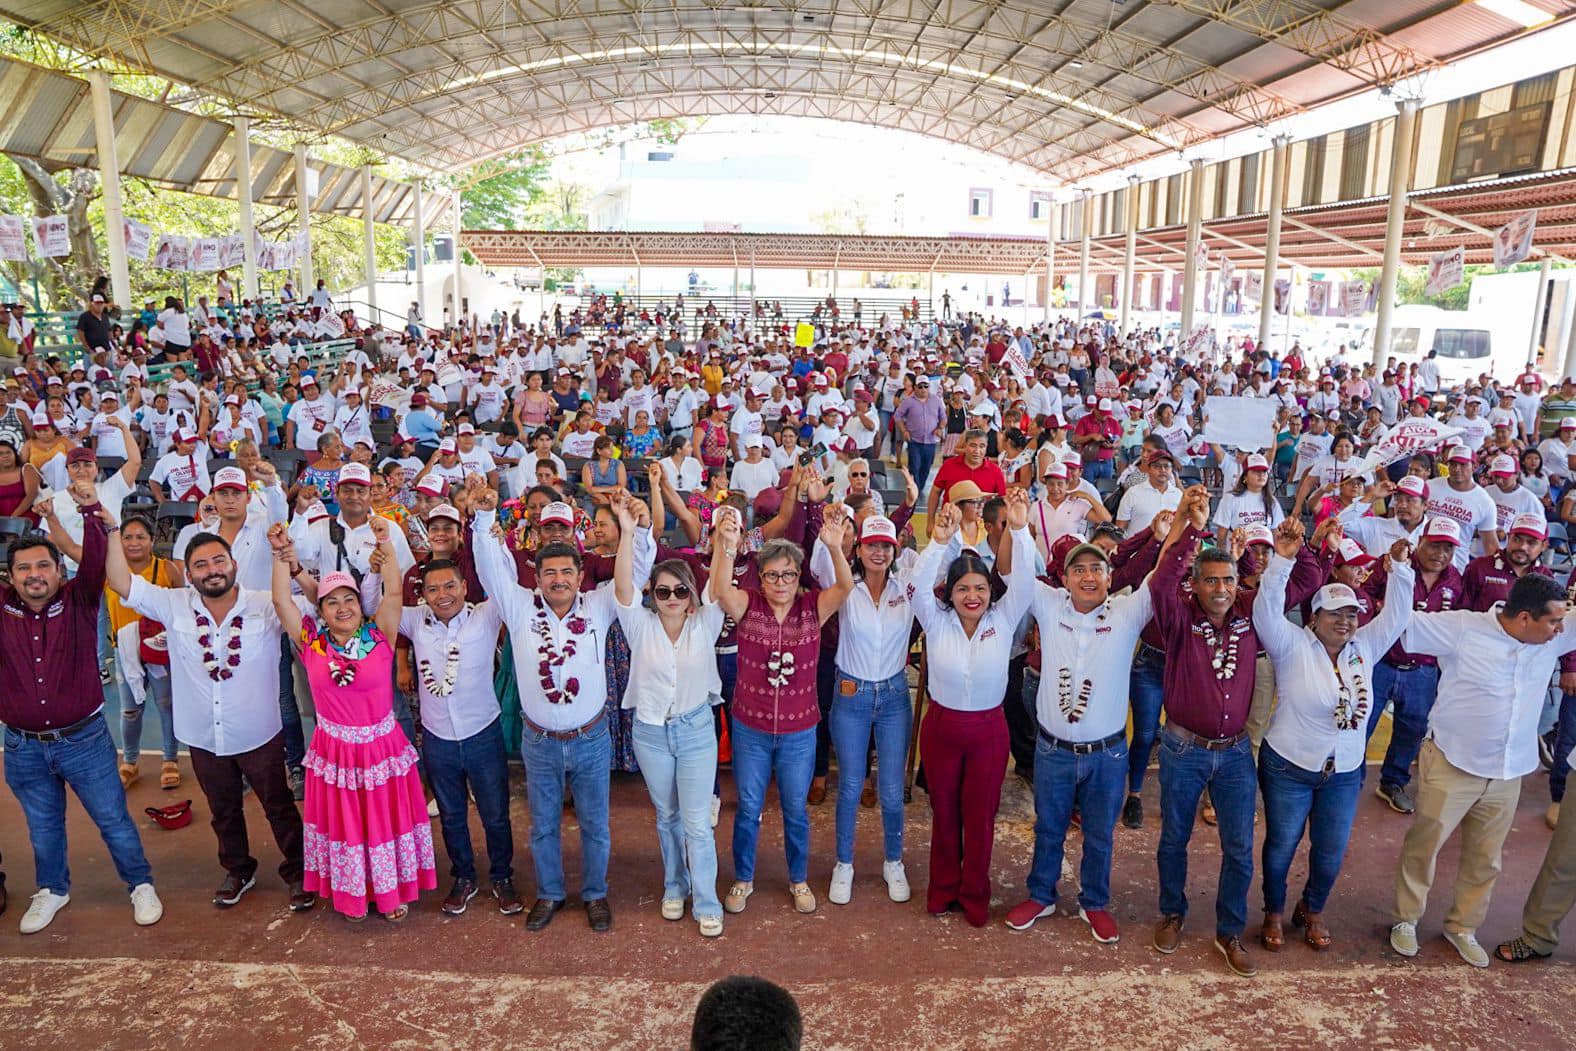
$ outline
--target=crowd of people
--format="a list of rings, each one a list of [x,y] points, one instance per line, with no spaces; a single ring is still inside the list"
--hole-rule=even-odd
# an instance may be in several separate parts
[[[0,648],[6,779],[26,816],[38,883],[20,929],[40,932],[69,901],[64,789],[74,791],[100,830],[141,925],[163,913],[125,791],[141,777],[141,729],[150,698],[162,728],[161,788],[182,783],[181,748],[209,806],[223,876],[211,902],[232,908],[257,882],[244,814],[250,793],[270,821],[290,908],[400,921],[438,884],[434,818],[449,862],[440,912],[462,915],[485,885],[498,909],[540,932],[572,898],[561,849],[566,805],[580,836],[578,896],[592,930],[609,930],[610,774],[639,771],[649,792],[663,865],[660,915],[716,937],[756,892],[759,836],[774,781],[785,850],[785,905],[803,914],[852,900],[861,810],[879,811],[882,887],[894,903],[910,900],[905,796],[913,751],[931,816],[924,908],[990,924],[992,830],[1008,773],[1033,785],[1036,842],[1018,904],[995,919],[1020,932],[1057,909],[1068,833],[1082,837],[1075,908],[1097,942],[1118,941],[1111,876],[1116,827],[1143,828],[1152,759],[1158,751],[1159,895],[1153,949],[1174,953],[1185,931],[1189,844],[1200,820],[1219,834],[1213,941],[1233,973],[1255,974],[1248,914],[1257,861],[1262,896],[1257,945],[1282,952],[1289,923],[1315,951],[1334,942],[1323,912],[1337,889],[1379,716],[1394,713],[1375,791],[1402,816],[1390,946],[1412,957],[1441,846],[1459,831],[1462,855],[1442,933],[1469,964],[1491,961],[1478,939],[1524,778],[1549,759],[1551,845],[1517,933],[1494,950],[1507,963],[1550,956],[1576,891],[1576,832],[1557,815],[1576,738],[1576,632],[1549,554],[1576,512],[1576,380],[1546,391],[1539,373],[1445,389],[1433,358],[1381,366],[1234,341],[1189,358],[1162,332],[1064,320],[1024,329],[968,316],[942,323],[825,310],[809,346],[772,321],[624,308],[390,331],[334,315],[355,349],[325,368],[250,312],[224,301],[218,355],[143,344],[87,322],[81,356],[43,356],[24,343],[0,394],[0,513],[38,523],[9,545]],[[1210,441],[1208,397],[1269,399],[1276,430],[1254,449]],[[517,888],[507,756],[518,751],[525,771],[532,881]],[[1437,446],[1372,458],[1406,418],[1436,422]],[[811,858],[809,811],[834,795],[835,858]],[[177,535],[139,509],[193,504]],[[727,880],[716,847],[725,794],[733,798]],[[1308,879],[1289,903],[1290,865],[1306,839]],[[120,761],[105,716],[106,687],[120,708]],[[485,834],[486,880],[469,834],[472,804]],[[333,307],[326,293],[302,315],[316,326]]]

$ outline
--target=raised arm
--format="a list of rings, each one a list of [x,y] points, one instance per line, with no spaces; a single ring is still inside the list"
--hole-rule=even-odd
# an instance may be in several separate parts
[[[1297,642],[1298,632],[1286,617],[1286,588],[1297,556],[1303,545],[1303,527],[1297,518],[1289,518],[1276,529],[1274,540],[1275,552],[1261,578],[1259,589],[1253,604],[1253,623],[1258,636],[1272,660],[1285,660],[1292,652]]]
[[[402,609],[401,572],[391,533],[393,525],[388,519],[375,515],[368,521],[377,545],[371,555],[371,567],[380,574],[382,589],[380,601],[374,615],[377,626],[387,639],[393,639],[398,635]]]
[[[1375,660],[1389,650],[1405,630],[1412,616],[1415,573],[1411,564],[1411,543],[1403,537],[1395,541],[1389,552],[1388,576],[1382,609],[1376,617],[1357,631],[1356,636],[1369,644],[1371,654]]]
[[[843,542],[846,532],[851,526],[846,513],[836,512],[824,516],[819,539],[830,556],[834,571],[834,583],[818,592],[817,611],[820,623],[824,624],[839,608],[852,590],[854,585],[850,566],[843,552]]]
[[[635,522],[626,505],[622,503],[615,505],[614,510],[620,524],[620,541],[615,559],[614,574],[614,590],[617,603],[622,606],[633,606],[638,593],[633,583],[634,539]]]
[[[711,596],[729,617],[740,621],[748,610],[749,595],[734,585],[734,563],[743,537],[737,513],[723,513],[720,507],[713,520],[712,542],[712,561],[708,584]]]
[[[908,576],[906,592],[910,605],[922,627],[928,630],[945,612],[935,595],[935,586],[946,558],[950,540],[956,533],[961,517],[956,505],[948,504],[942,507],[932,519],[929,542],[919,554]]]
[[[1000,602],[1004,614],[1011,622],[1019,621],[1032,605],[1038,585],[1034,543],[1027,527],[1028,495],[1023,489],[1011,489],[1007,494],[1007,523],[1011,544],[1010,567],[1004,578],[1007,589]]]
[[[498,497],[496,490],[486,489],[475,495],[472,542],[477,577],[491,600],[496,602],[505,623],[515,623],[517,615],[524,616],[523,600],[526,593],[519,585],[515,559],[495,532]]]
[[[269,528],[267,535],[274,558],[271,583],[272,596],[276,612],[282,625],[285,638],[291,640],[292,645],[299,649],[302,626],[302,617],[291,593],[290,586],[292,567],[297,566],[295,549],[284,524],[275,524]]]

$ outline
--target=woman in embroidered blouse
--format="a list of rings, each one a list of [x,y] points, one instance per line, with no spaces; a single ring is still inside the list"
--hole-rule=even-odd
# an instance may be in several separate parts
[[[620,527],[614,582],[618,619],[631,649],[631,682],[623,697],[624,708],[634,710],[633,747],[654,806],[664,871],[661,911],[666,920],[682,919],[687,896],[693,898],[692,912],[703,936],[714,937],[723,933],[722,908],[716,891],[717,859],[709,812],[717,766],[717,743],[710,708],[721,700],[721,682],[714,649],[723,624],[723,610],[713,601],[704,602],[690,566],[681,560],[671,558],[652,567],[648,604],[643,604],[633,582],[634,514],[626,504],[616,509]]]
[[[371,621],[364,616],[358,582],[345,572],[332,572],[317,581],[301,570],[284,525],[274,525],[268,533],[276,557],[272,585],[274,603],[287,638],[292,639],[306,669],[319,717],[304,763],[307,776],[303,816],[306,890],[328,896],[337,912],[358,923],[373,905],[392,923],[403,919],[421,891],[437,888],[433,840],[414,747],[396,724],[393,712],[393,644],[401,619],[401,580],[386,518],[373,517],[368,522],[377,544],[370,563],[382,579],[382,599]],[[317,601],[312,614],[304,614],[289,591],[292,574]]]
[[[961,513],[954,503],[943,505],[933,521],[930,542],[913,566],[906,589],[914,614],[925,631],[930,705],[921,724],[920,747],[933,814],[927,910],[935,916],[959,908],[972,926],[983,927],[988,921],[991,855],[995,820],[1010,748],[1003,706],[1015,630],[1033,602],[1036,554],[1027,528],[1028,498],[1022,489],[1010,489],[1006,497],[1011,544],[995,565],[1005,584],[1004,588],[977,554],[967,549],[945,566],[943,585],[935,592],[930,585],[942,573],[949,543],[960,527]]]
[[[716,522],[710,578],[711,596],[737,624],[737,678],[732,703],[731,740],[738,802],[732,843],[735,879],[723,907],[729,912],[742,913],[753,890],[759,826],[766,788],[776,774],[783,817],[790,894],[796,912],[813,913],[817,902],[807,883],[809,836],[807,800],[816,754],[816,727],[819,717],[817,681],[821,627],[853,589],[850,567],[842,551],[843,532],[849,527],[841,508],[828,508],[820,535],[831,555],[836,573],[834,586],[820,590],[800,590],[804,551],[792,541],[768,540],[755,556],[761,582],[759,590],[742,590],[734,584],[733,564],[742,540],[739,517],[725,514]]]

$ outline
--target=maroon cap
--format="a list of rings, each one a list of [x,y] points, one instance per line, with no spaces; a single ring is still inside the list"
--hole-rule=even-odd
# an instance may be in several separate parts
[[[82,463],[96,463],[96,454],[92,449],[85,447],[75,447],[70,450],[66,457],[67,464]]]

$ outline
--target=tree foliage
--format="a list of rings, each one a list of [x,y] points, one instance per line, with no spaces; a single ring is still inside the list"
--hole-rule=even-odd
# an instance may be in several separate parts
[[[540,146],[534,146],[509,156],[502,161],[489,162],[485,170],[496,172],[464,186],[461,191],[462,226],[467,229],[519,229],[527,225],[526,214],[542,195],[544,182],[551,166],[551,159]]]

